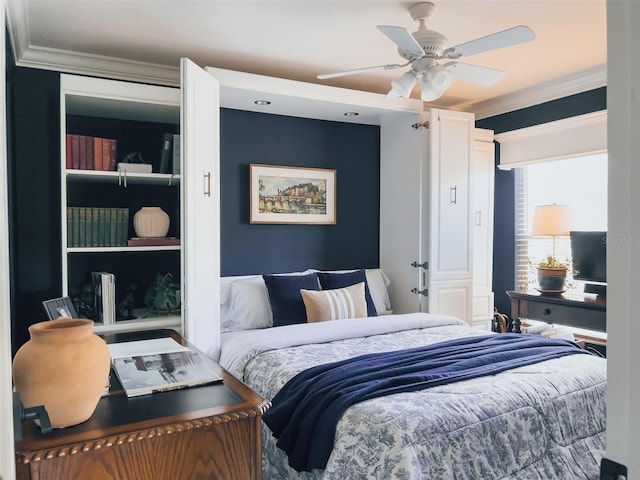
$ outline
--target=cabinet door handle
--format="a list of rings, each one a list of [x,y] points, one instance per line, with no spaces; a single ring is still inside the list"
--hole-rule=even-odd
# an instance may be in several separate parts
[[[204,195],[208,197],[212,196],[211,195],[211,172],[208,172],[204,174]]]
[[[453,204],[457,204],[457,186],[452,186],[454,187],[450,187],[450,203]]]
[[[479,211],[476,211],[476,226],[481,227],[482,225],[482,221],[481,215],[482,211],[481,210],[477,210]]]

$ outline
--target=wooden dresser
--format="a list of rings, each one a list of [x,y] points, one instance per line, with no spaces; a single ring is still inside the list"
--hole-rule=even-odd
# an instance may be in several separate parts
[[[223,383],[200,386],[131,398],[126,397],[112,372],[110,394],[101,399],[92,417],[82,424],[42,434],[33,421],[22,421],[22,439],[15,444],[18,479],[60,480],[85,479],[135,480],[218,479],[224,480],[261,479],[261,417],[270,404],[223,369],[217,366],[217,371],[223,378]],[[108,342],[144,339],[170,335],[181,343],[187,344],[177,333],[170,330],[107,335]]]

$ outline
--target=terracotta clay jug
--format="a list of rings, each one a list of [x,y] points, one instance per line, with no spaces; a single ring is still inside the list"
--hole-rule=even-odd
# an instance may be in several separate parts
[[[86,319],[73,319],[66,316],[58,319],[34,324],[29,327],[30,339],[17,352],[13,361],[13,372],[14,384],[24,407],[43,405],[48,413],[53,428],[62,428],[82,423],[91,417],[108,383],[110,367],[110,354],[105,341],[93,333],[93,321]]]

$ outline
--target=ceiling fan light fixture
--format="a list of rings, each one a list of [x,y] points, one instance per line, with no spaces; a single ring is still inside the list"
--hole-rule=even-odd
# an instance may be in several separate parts
[[[422,90],[421,97],[422,101],[428,102],[436,100],[442,96],[443,92],[438,89],[432,84],[428,82],[423,81],[422,86]]]
[[[392,88],[396,92],[402,97],[408,98],[410,96],[413,89],[417,81],[417,77],[414,71],[410,70],[397,79],[391,82]]]
[[[429,82],[434,85],[436,89],[442,93],[449,88],[453,80],[453,73],[444,67],[439,65],[435,65],[427,72],[426,77]]]

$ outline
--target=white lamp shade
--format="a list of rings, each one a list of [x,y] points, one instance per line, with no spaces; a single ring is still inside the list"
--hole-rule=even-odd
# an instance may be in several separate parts
[[[441,97],[441,92],[432,84],[428,82],[422,82],[421,100],[427,102],[432,101],[437,99]]]
[[[453,75],[450,71],[439,65],[435,65],[430,69],[426,75],[427,78],[430,83],[433,84],[440,93],[442,95],[447,88],[451,85],[453,79]]]
[[[532,231],[532,235],[537,236],[568,236],[571,229],[572,221],[572,217],[571,208],[566,205],[561,205],[553,204],[551,205],[543,205],[535,207]]]
[[[400,78],[391,82],[393,89],[402,97],[408,98],[410,96],[413,89],[417,81],[417,77],[415,73],[411,70],[402,75]]]

